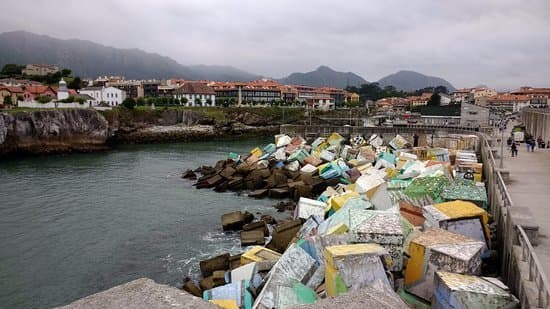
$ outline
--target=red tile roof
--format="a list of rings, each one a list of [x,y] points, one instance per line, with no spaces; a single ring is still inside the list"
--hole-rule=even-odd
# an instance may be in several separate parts
[[[529,97],[525,95],[502,94],[501,94],[494,96],[487,99],[487,102],[500,102],[519,101],[529,101]]]
[[[198,82],[186,82],[184,85],[177,89],[175,91],[176,94],[204,94],[215,95],[215,91],[212,87],[208,86],[204,83]]]
[[[48,86],[45,86],[42,85],[38,86],[26,86],[25,85],[24,90],[29,92],[33,94],[42,94],[48,91],[49,90],[53,92],[57,92],[55,90]]]
[[[21,87],[9,86],[0,86],[0,90],[4,89],[7,90],[12,93],[22,93],[24,92],[22,88]]]

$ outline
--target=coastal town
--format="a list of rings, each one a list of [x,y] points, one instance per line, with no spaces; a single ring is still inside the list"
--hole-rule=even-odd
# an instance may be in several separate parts
[[[62,70],[55,65],[35,64],[20,65],[21,70],[16,78],[0,78],[0,108],[82,108],[109,109],[122,105],[126,101],[132,106],[150,106],[218,107],[239,106],[266,107],[270,106],[297,107],[326,111],[345,108],[365,109],[377,114],[376,125],[411,124],[444,125],[471,127],[481,127],[495,124],[504,114],[518,113],[522,108],[546,108],[550,100],[550,88],[536,88],[522,85],[513,91],[500,92],[488,87],[463,88],[450,91],[444,87],[434,87],[418,90],[414,93],[405,93],[401,96],[385,96],[373,101],[366,94],[350,91],[359,90],[356,86],[342,89],[327,86],[319,87],[300,85],[285,85],[271,79],[262,79],[251,81],[220,81],[172,79],[160,80],[128,80],[121,76],[102,76],[86,79],[61,75]],[[60,77],[58,82],[53,84],[42,83],[35,80],[55,78],[56,74]]]

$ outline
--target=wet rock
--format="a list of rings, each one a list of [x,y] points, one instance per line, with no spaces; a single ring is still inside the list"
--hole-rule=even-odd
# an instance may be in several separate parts
[[[215,286],[215,285],[211,276],[210,276],[201,280],[199,283],[200,288],[204,291],[204,290],[208,290],[214,288]]]
[[[222,228],[224,231],[235,230],[241,230],[243,225],[244,225],[245,221],[244,214],[239,211],[235,211],[237,212],[226,213],[228,214],[223,214],[221,218],[222,224]]]
[[[278,188],[270,189],[269,192],[269,197],[272,198],[280,199],[289,197],[289,188],[287,187],[283,187],[285,188]]]
[[[197,179],[197,175],[191,170],[189,169],[187,170],[183,173],[181,177],[185,179],[190,179],[194,180]]]
[[[212,276],[212,280],[215,286],[220,286],[226,284],[225,277],[225,271],[214,271]]]
[[[247,211],[246,210],[243,214],[244,219],[244,223],[247,224],[253,221],[254,221],[254,215],[251,213]]]
[[[263,231],[265,237],[269,236],[269,231],[267,227],[267,225],[265,221],[260,220],[260,221],[253,222],[245,225],[243,227],[243,231],[244,231],[258,230]]]
[[[274,207],[279,211],[277,212],[282,212],[286,210],[292,211],[295,209],[296,205],[297,204],[293,201],[287,201],[285,202],[281,202],[277,203]]]
[[[241,261],[241,254],[237,254],[239,255],[234,255],[229,257],[229,269],[232,270],[241,266],[240,259]]]
[[[227,181],[223,181],[225,182],[222,182],[215,187],[214,191],[219,192],[226,192],[227,190],[227,186],[228,182]]]
[[[244,182],[242,177],[233,177],[227,184],[227,188],[232,191],[236,191],[241,190],[244,186]]]
[[[205,278],[212,275],[214,271],[221,270],[225,271],[229,269],[229,256],[231,256],[227,253],[205,260],[201,261],[199,264],[202,275]],[[201,282],[201,286],[202,288],[202,284]]]
[[[200,288],[191,280],[189,278],[185,278],[184,283],[182,289],[183,290],[197,297],[202,297],[202,292]]]
[[[227,179],[231,179],[231,178],[236,172],[236,171],[233,167],[229,166],[228,166],[224,168],[220,173],[221,176]]]
[[[301,226],[302,222],[298,218],[297,220],[286,221],[279,224],[275,227],[272,237],[271,241],[267,244],[266,248],[282,253],[286,250],[291,240],[295,237]]]
[[[248,196],[253,198],[257,198],[258,199],[266,197],[268,193],[268,189],[259,189],[252,191],[248,193]]]
[[[251,230],[247,231],[242,231],[240,236],[241,242],[241,246],[258,245],[263,245],[265,244],[264,231],[260,230]]]
[[[199,181],[196,185],[197,190],[198,189],[207,188],[211,188],[216,186],[225,180],[219,175],[215,175],[203,181]]]
[[[260,218],[260,220],[265,222],[267,224],[277,224],[277,222],[274,217],[273,217],[270,215],[262,215]]]
[[[313,198],[316,196],[315,195],[312,190],[312,187],[309,185],[303,184],[305,185],[297,185],[294,189],[294,193],[293,198],[294,200],[298,200],[301,197]]]

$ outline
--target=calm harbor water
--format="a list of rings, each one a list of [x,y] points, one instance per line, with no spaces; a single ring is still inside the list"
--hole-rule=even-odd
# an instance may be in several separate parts
[[[29,158],[0,162],[0,308],[42,308],[65,304],[82,297],[140,277],[149,277],[159,282],[177,286],[183,276],[197,277],[199,259],[218,253],[229,251],[236,253],[242,251],[237,235],[227,235],[221,232],[220,215],[226,212],[245,209],[254,213],[275,214],[274,201],[251,199],[231,193],[217,193],[211,190],[196,190],[190,181],[180,179],[181,171],[204,164],[214,164],[217,160],[224,159],[229,151],[244,152],[267,140],[234,141],[149,145],[122,146],[110,152]]]

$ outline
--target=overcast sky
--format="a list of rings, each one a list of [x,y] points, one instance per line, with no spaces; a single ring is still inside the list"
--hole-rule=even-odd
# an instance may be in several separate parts
[[[332,1],[310,0],[252,0],[248,1],[222,0],[217,1],[201,0],[144,1],[136,0],[98,1],[52,0],[1,0],[0,5],[3,13],[0,19],[0,31],[24,30],[61,38],[80,38],[115,47],[128,48],[134,47],[168,56],[183,64],[213,64],[230,65],[255,73],[273,77],[281,77],[296,71],[310,71],[321,65],[328,65],[334,69],[356,73],[373,82],[388,74],[405,69],[445,78],[457,87],[473,86],[483,84],[502,89],[515,88],[521,85],[550,86],[550,0],[468,0],[454,1],[436,0]]]

